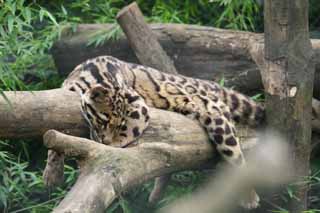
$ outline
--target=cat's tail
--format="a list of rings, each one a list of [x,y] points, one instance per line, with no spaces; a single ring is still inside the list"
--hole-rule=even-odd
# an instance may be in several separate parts
[[[265,119],[265,108],[263,103],[260,103],[253,100],[249,97],[238,92],[234,90],[225,88],[222,88],[221,93],[221,97],[224,102],[229,106],[233,119],[237,122],[245,123],[250,125],[252,126],[256,126],[262,123]]]

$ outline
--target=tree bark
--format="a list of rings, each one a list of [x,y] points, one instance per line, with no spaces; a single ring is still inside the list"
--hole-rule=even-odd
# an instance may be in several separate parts
[[[165,51],[174,62],[176,68],[179,73],[188,76],[204,79],[220,79],[225,78],[225,86],[231,86],[238,90],[247,94],[251,94],[256,93],[263,88],[258,67],[253,59],[264,54],[264,39],[262,34],[239,31],[225,30],[209,27],[192,25],[176,24],[151,24],[150,27]],[[107,24],[102,25],[96,24],[78,24],[76,35],[71,32],[70,28],[66,28],[63,33],[60,41],[56,42],[52,50],[55,62],[60,73],[66,76],[77,65],[89,58],[101,55],[112,55],[120,59],[130,62],[138,63],[138,60],[130,47],[128,42],[123,35],[117,41],[109,40],[103,45],[97,47],[93,46],[87,46],[88,42],[93,35],[104,30],[107,33],[111,26]],[[312,45],[315,52],[316,70],[314,89],[314,96],[320,98],[320,40],[312,39]]]
[[[0,138],[5,139],[16,139],[37,138],[41,138],[46,131],[50,129],[54,129],[65,133],[82,137],[88,136],[88,130],[85,122],[81,115],[79,98],[76,94],[69,91],[65,91],[64,89],[52,89],[54,90],[36,91],[31,92],[29,91],[4,92],[4,95],[10,100],[10,105],[4,98],[0,98]]]
[[[313,99],[312,102],[312,115],[313,113],[312,121],[312,125],[313,131],[318,133],[319,135],[320,133],[320,101],[316,99]]]
[[[294,194],[297,198],[292,198],[289,209],[290,212],[301,212],[307,209],[307,199],[308,185],[302,183],[309,174],[309,165],[311,145],[311,109],[314,75],[314,65],[312,59],[312,47],[309,39],[308,24],[308,0],[265,0],[265,66],[261,74],[266,93],[267,115],[267,120],[269,127],[275,129],[281,133],[292,146],[292,159],[294,163],[293,171],[295,171],[296,181],[301,181],[296,187]]]
[[[182,134],[190,134],[189,129],[181,130],[179,125],[165,126],[166,130],[159,130],[169,133],[154,140],[154,137],[149,138],[145,138],[135,147],[124,149],[111,147],[86,139],[63,134],[54,130],[49,130],[44,136],[44,143],[49,148],[70,157],[76,157],[80,168],[80,175],[75,184],[59,205],[52,211],[56,213],[65,212],[94,212],[96,213],[103,212],[112,202],[116,198],[124,192],[160,174],[166,174],[183,170],[198,168],[209,163],[213,166],[214,162],[213,157],[217,155],[210,143],[206,142],[207,138],[204,133],[199,137],[195,138],[185,137],[172,137],[178,131]],[[252,162],[251,166],[245,170],[241,169],[230,168],[232,172],[219,173],[220,179],[219,183],[213,190],[217,190],[222,194],[230,193],[229,198],[240,195],[246,185],[251,185],[253,182],[259,185],[275,185],[286,180],[286,175],[281,174],[285,168],[286,163],[278,164],[274,165],[270,164],[270,155],[264,155],[261,157],[250,158]],[[230,203],[230,199],[224,200],[220,198],[214,199],[223,203],[219,205],[234,205],[234,203]],[[180,117],[188,123],[189,119],[175,113],[170,112],[173,119]],[[231,184],[235,189],[235,195],[232,187],[222,186],[226,183],[224,179],[228,179],[227,185]],[[196,132],[203,131],[194,121],[196,128],[192,127]],[[282,155],[275,158],[284,163]],[[211,196],[204,199],[212,200],[212,191]],[[264,171],[260,171],[263,164]],[[273,152],[271,156],[276,157]],[[167,121],[168,124],[172,122]]]
[[[134,50],[135,54],[141,63],[142,64],[159,70],[165,72],[169,73],[178,74],[174,66],[172,60],[168,56],[159,43],[156,36],[155,36],[150,28],[144,20],[144,18],[136,2],[134,2],[129,5],[123,8],[117,15],[117,20],[122,29],[126,35],[127,39],[130,43],[130,47]]]
[[[170,122],[162,123],[165,130],[158,129],[169,134],[156,138],[143,137],[138,146],[126,149],[116,148],[99,144],[87,139],[66,135],[53,130],[48,131],[44,137],[44,143],[48,148],[70,156],[78,158],[80,167],[80,175],[76,183],[64,199],[53,212],[59,213],[60,212],[103,212],[111,204],[113,200],[123,192],[148,180],[157,176],[187,169],[197,168],[211,160],[215,152],[213,148],[208,142],[203,130],[194,122],[189,123],[187,118],[182,118],[182,119],[193,126],[188,125],[188,129],[182,130],[177,126]],[[193,133],[203,132],[199,137],[187,137],[182,135],[190,135],[190,128],[196,131]],[[174,113],[170,113],[171,117],[180,119],[180,115]],[[176,130],[183,134],[176,135]]]

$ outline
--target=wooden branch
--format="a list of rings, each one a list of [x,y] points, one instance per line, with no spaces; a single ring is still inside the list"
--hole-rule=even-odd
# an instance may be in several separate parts
[[[142,14],[136,2],[134,2],[120,10],[117,16],[117,20],[119,24],[122,28],[129,42],[131,47],[134,51],[137,57],[142,64],[159,70],[165,72],[176,74],[177,72],[174,66],[172,60],[168,56],[159,43],[150,28],[146,23]]]
[[[61,151],[65,148],[73,147],[74,152],[65,151],[67,156],[68,154],[81,153],[88,148],[89,152],[86,155],[79,158],[80,170],[80,175],[76,183],[64,199],[53,212],[103,212],[112,202],[115,198],[123,192],[148,180],[157,176],[180,170],[196,168],[212,159],[214,151],[212,146],[208,142],[203,130],[194,122],[180,115],[174,113],[170,113],[173,119],[186,122],[187,128],[183,129],[171,122],[162,123],[162,128],[167,130],[159,130],[167,133],[166,135],[162,134],[156,139],[147,137],[143,137],[143,139],[137,147],[125,149],[111,147],[96,143],[92,141],[88,143],[87,139],[80,138],[63,134],[53,130],[48,131],[45,135],[44,142],[47,147],[57,151]],[[176,131],[182,134],[176,135]],[[199,136],[198,132],[202,132]],[[158,129],[153,130],[158,132]]]
[[[37,91],[32,92],[26,91],[8,92],[4,92],[5,96],[10,100],[11,107],[4,98],[0,98],[0,138],[5,139],[41,138],[46,131],[50,129],[55,129],[65,133],[84,137],[87,136],[88,130],[84,120],[81,116],[79,98],[76,94],[60,89],[53,89],[55,90]]]
[[[263,88],[260,75],[259,70],[253,59],[252,52],[257,56],[263,54],[264,50],[264,42],[263,35],[249,32],[226,30],[209,27],[192,25],[176,24],[151,24],[149,26],[163,48],[173,61],[178,72],[184,75],[205,79],[218,79],[225,78],[225,86],[231,86],[240,91],[245,93],[255,94]],[[56,42],[52,50],[55,62],[60,73],[66,75],[77,65],[89,58],[101,55],[112,55],[120,59],[130,62],[139,63],[139,62],[125,37],[123,35],[116,41],[107,41],[105,44],[98,47],[92,46],[86,46],[91,36],[102,30],[110,29],[112,25],[86,24],[80,24],[77,28],[77,32],[72,35],[70,28],[66,28],[60,41]],[[320,40],[312,39],[312,45],[315,53],[314,57],[316,64],[316,69],[314,89],[314,96],[320,98],[320,57]],[[256,47],[260,45],[261,49]]]
[[[267,120],[269,127],[275,129],[281,133],[290,144],[292,149],[292,154],[291,159],[293,163],[292,171],[294,171],[295,179],[300,184],[295,187],[294,198],[290,198],[289,212],[299,213],[305,211],[307,208],[308,183],[303,183],[305,177],[309,175],[310,166],[311,135],[312,135],[311,127],[312,113],[311,115],[312,96],[314,76],[314,69],[312,46],[309,38],[308,23],[308,0],[302,0],[285,1],[279,0],[265,0],[264,27],[265,25],[265,64],[261,74],[266,94],[267,116]]]
[[[171,174],[167,174],[169,175],[163,175],[155,179],[154,187],[150,193],[148,200],[148,202],[152,205],[156,204],[162,197],[163,194],[169,183],[171,178]]]

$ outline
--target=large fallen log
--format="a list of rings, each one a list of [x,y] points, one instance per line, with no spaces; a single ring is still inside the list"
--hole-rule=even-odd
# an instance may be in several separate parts
[[[263,35],[249,32],[225,30],[208,27],[191,25],[175,24],[151,24],[151,28],[158,39],[161,45],[174,62],[175,66],[180,74],[205,79],[225,79],[225,85],[233,87],[242,92],[248,93],[254,93],[263,88],[259,71],[257,66],[252,58],[261,55],[264,50],[264,42]],[[91,37],[100,31],[108,32],[112,25],[105,24],[103,25],[95,24],[80,24],[77,28],[77,32],[73,34],[69,30],[65,30],[60,41],[56,42],[52,50],[55,62],[60,73],[65,75],[71,71],[75,66],[88,58],[100,55],[112,55],[125,61],[138,63],[138,61],[124,36],[121,36],[117,41],[112,40],[108,41],[103,45],[96,47],[87,45]],[[314,96],[320,98],[320,40],[312,39],[312,44],[314,51],[314,57],[316,65]],[[258,44],[261,44],[260,48],[252,51]]]
[[[3,92],[10,101],[10,105],[4,98],[0,98],[0,139],[42,138],[43,134],[48,130],[53,129],[70,135],[82,137],[88,137],[89,130],[84,119],[82,118],[80,106],[80,98],[76,93],[62,89],[52,89],[54,90],[36,91],[31,92],[27,91]],[[196,139],[200,137],[205,141],[202,130],[196,122],[179,114],[157,109],[151,109],[151,124],[147,129],[142,140],[146,140],[150,142],[153,140],[158,141],[168,137],[172,139],[178,138],[181,143],[185,140],[189,140]],[[254,136],[254,132],[247,128],[241,128],[239,134],[243,141]],[[174,134],[168,134],[167,130],[174,126],[176,129]]]

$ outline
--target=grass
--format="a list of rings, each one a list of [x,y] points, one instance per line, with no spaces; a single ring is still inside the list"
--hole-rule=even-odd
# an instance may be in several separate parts
[[[41,165],[30,165],[30,162],[35,161],[38,156],[32,156],[32,154],[29,150],[28,144],[21,142],[14,146],[8,141],[0,141],[0,166],[1,170],[0,183],[0,210],[5,213],[8,212],[49,212],[64,196],[75,180],[77,172],[74,168],[67,166],[65,168],[66,179],[64,187],[50,194],[45,188],[42,178],[42,171],[37,168],[35,172],[34,169]],[[15,155],[11,152],[17,149],[21,150]]]

